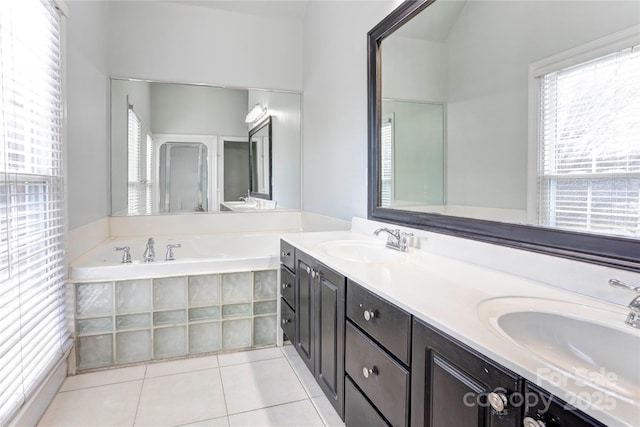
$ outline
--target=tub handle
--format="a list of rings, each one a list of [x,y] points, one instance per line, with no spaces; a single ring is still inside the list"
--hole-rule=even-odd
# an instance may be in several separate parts
[[[175,258],[173,250],[175,248],[180,248],[182,244],[167,244],[166,249],[165,261],[168,261],[175,260]]]
[[[123,251],[122,259],[121,263],[131,263],[132,261],[131,255],[130,252],[130,247],[128,246],[124,246],[122,247],[115,247],[114,250],[117,251]]]

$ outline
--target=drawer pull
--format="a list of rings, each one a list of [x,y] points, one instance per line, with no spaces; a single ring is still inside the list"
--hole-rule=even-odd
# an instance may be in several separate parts
[[[487,396],[490,405],[497,413],[503,412],[506,406],[507,402],[507,398],[504,394],[500,393],[490,392]]]
[[[362,369],[363,375],[365,378],[369,378],[371,374],[372,375],[377,375],[378,373],[378,371],[376,367],[374,366],[373,368],[369,368],[365,367]]]
[[[283,290],[291,287],[291,284],[289,283],[282,283],[282,288]]]
[[[523,421],[523,427],[546,427],[545,423],[544,422],[540,420],[536,420],[530,417],[525,417]]]
[[[369,321],[374,318],[376,317],[376,311],[370,310],[365,310],[363,316],[364,314],[364,319],[367,321]]]
[[[288,319],[283,318],[281,321],[283,325],[287,325],[285,324],[292,322],[290,321],[292,320]]]
[[[291,255],[292,254],[288,251],[286,252],[282,251],[284,252],[281,252],[281,256],[284,257],[290,257]]]

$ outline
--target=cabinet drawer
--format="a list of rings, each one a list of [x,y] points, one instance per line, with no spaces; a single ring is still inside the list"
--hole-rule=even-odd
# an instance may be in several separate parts
[[[290,270],[295,272],[294,249],[292,245],[282,239],[280,242],[280,262]]]
[[[362,394],[348,377],[345,380],[345,425],[348,427],[388,427],[389,425],[378,413],[368,400]]]
[[[291,307],[295,307],[295,278],[294,274],[290,272],[287,268],[281,266],[281,295]]]
[[[390,352],[407,365],[411,364],[410,361],[411,315],[365,289],[351,281],[348,281],[347,294],[347,317],[364,330]]]
[[[524,416],[537,421],[542,421],[546,426],[568,427],[605,427],[605,425],[576,409],[572,406],[531,383],[527,382],[525,388],[525,411]]]
[[[281,299],[281,324],[283,332],[292,343],[295,343],[295,312],[284,299]]]
[[[389,422],[395,426],[404,426],[408,424],[408,396],[410,385],[410,380],[408,371],[392,358],[383,350],[356,328],[351,322],[347,322],[345,341],[346,345],[345,358],[345,371]]]

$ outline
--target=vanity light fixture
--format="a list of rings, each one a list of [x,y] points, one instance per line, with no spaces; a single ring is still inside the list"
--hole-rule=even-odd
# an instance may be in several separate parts
[[[267,108],[258,103],[248,112],[248,113],[245,119],[246,124],[247,123],[253,123],[264,117],[267,113]]]

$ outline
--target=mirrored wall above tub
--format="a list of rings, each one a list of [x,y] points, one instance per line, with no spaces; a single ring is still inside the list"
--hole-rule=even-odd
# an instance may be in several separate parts
[[[234,89],[203,85],[171,83],[111,78],[111,216],[128,216],[164,214],[182,214],[211,212],[299,210],[301,191],[301,93],[251,89]],[[256,123],[246,123],[247,113],[256,105],[261,105],[271,121],[270,203],[245,203],[239,199],[246,198],[250,190],[251,171],[249,133]],[[230,204],[241,206],[237,209],[229,210],[224,207]]]

